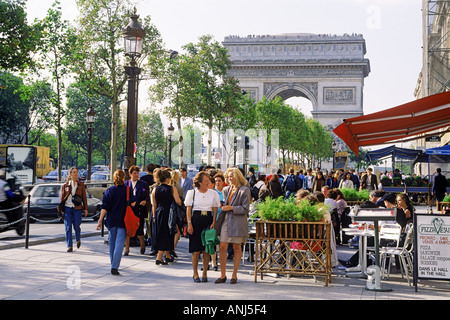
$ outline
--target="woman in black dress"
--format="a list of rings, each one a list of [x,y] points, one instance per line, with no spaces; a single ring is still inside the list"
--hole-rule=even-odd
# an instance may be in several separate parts
[[[157,265],[161,264],[165,265],[169,262],[173,262],[169,252],[174,250],[174,239],[175,233],[171,233],[169,226],[169,218],[170,208],[174,200],[179,205],[181,205],[181,200],[175,187],[170,185],[171,179],[170,171],[158,169],[155,175],[156,182],[160,184],[152,191],[152,206],[153,228],[155,242],[153,247],[157,252],[156,263]],[[163,254],[165,255],[165,261],[162,260]]]

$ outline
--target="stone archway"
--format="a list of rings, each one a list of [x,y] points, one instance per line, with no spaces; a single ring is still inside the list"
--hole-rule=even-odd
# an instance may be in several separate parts
[[[349,35],[283,34],[279,35],[251,36],[246,37],[232,36],[226,37],[223,44],[228,50],[232,64],[230,74],[239,80],[241,88],[259,101],[263,96],[270,98],[280,96],[284,99],[295,96],[300,96],[309,99],[313,106],[312,117],[331,128],[340,124],[344,119],[363,115],[363,96],[364,78],[368,76],[370,69],[369,60],[364,58],[366,52],[365,41],[362,35]]]

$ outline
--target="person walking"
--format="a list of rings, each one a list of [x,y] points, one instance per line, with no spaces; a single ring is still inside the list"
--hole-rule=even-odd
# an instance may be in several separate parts
[[[436,196],[436,201],[440,202],[444,199],[446,191],[447,185],[447,180],[445,176],[441,174],[441,168],[436,168],[436,173],[433,177],[432,191],[432,195]]]
[[[75,232],[75,237],[78,249],[81,245],[81,230],[80,226],[82,221],[82,211],[84,211],[86,217],[88,214],[88,207],[85,184],[78,179],[78,169],[75,167],[70,167],[67,181],[62,185],[60,203],[64,203],[64,211],[62,212],[64,220],[66,244],[67,244],[67,252],[73,252],[72,225]]]
[[[209,253],[205,252],[205,248],[202,243],[201,236],[203,230],[211,229],[214,227],[217,215],[217,210],[220,204],[220,198],[217,192],[209,188],[211,178],[209,172],[201,171],[194,177],[194,186],[198,189],[188,190],[186,197],[185,204],[187,208],[186,214],[187,218],[189,238],[189,251],[192,255],[193,278],[195,283],[203,282],[207,282],[207,272],[210,259]],[[203,262],[203,271],[201,281],[198,274],[198,265],[200,254],[202,252]]]
[[[147,216],[147,210],[146,206],[149,199],[149,188],[148,184],[144,181],[139,179],[139,167],[133,165],[129,169],[130,180],[125,181],[124,185],[130,189],[130,196],[129,203],[132,208],[135,215],[140,219],[139,223],[139,227],[136,232],[135,236],[139,239],[140,247],[140,253],[145,254],[144,228],[145,223],[145,219]],[[127,235],[125,243],[125,251],[124,255],[127,256],[129,255],[130,247],[130,237]]]
[[[242,254],[241,244],[245,244],[248,233],[248,224],[247,220],[250,207],[250,190],[247,186],[246,180],[238,168],[231,168],[227,170],[227,176],[230,186],[225,187],[223,191],[225,203],[221,208],[222,209],[220,221],[223,221],[222,225],[216,228],[220,240],[219,249],[221,277],[216,280],[215,283],[222,283],[226,282],[226,266],[227,256],[226,254],[229,242],[233,244],[234,262],[233,271],[230,283],[233,284],[237,283],[237,272],[239,267]]]
[[[116,275],[120,275],[119,270],[120,262],[122,257],[123,249],[126,237],[126,229],[124,220],[127,206],[127,189],[124,184],[125,174],[121,169],[114,171],[113,177],[114,185],[108,188],[105,192],[103,196],[101,212],[96,230],[100,230],[105,216],[106,214],[106,226],[108,230],[108,239],[111,267],[111,274]]]
[[[183,193],[183,198],[186,198],[186,194],[189,190],[193,189],[193,180],[187,176],[187,169],[185,168],[180,168],[181,179],[180,179],[179,183],[183,190],[184,194]]]
[[[372,174],[372,167],[371,169],[370,167],[366,169],[366,174],[362,176],[361,181],[361,187],[360,185],[361,190],[364,189],[368,189],[369,191],[376,190],[377,190],[378,186],[377,178],[375,174]]]
[[[270,196],[275,199],[279,197],[284,195],[282,189],[278,174],[273,174],[270,179],[267,185],[268,190],[270,191]]]
[[[326,185],[326,181],[323,175],[322,171],[318,171],[317,170],[316,175],[313,179],[311,190],[313,192],[321,192],[322,187]]]
[[[293,173],[295,172],[294,168],[290,168],[289,173],[289,175],[284,180],[282,186],[282,190],[285,192],[286,196],[286,200],[287,198],[288,200],[292,193],[294,196],[296,192],[302,187],[302,183],[298,177]]]
[[[154,244],[153,249],[157,251],[156,264],[159,265],[165,265],[174,261],[169,252],[174,250],[174,240],[175,232],[172,232],[169,226],[169,218],[171,205],[175,201],[180,207],[181,203],[181,200],[175,187],[171,185],[171,176],[169,171],[160,169],[157,169],[155,176],[156,182],[160,184],[152,191],[152,208],[153,230],[155,243]],[[165,261],[161,259],[165,254]]]
[[[348,172],[346,174],[340,182],[339,184],[339,188],[345,188],[352,189],[354,188],[354,184],[352,178],[351,179],[351,174],[352,173]]]

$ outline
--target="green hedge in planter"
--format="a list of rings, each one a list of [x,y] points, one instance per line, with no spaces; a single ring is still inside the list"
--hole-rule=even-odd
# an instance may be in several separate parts
[[[369,190],[365,189],[361,190],[352,189],[348,188],[343,188],[339,190],[343,193],[343,194],[346,201],[364,201],[369,200]]]
[[[265,200],[257,205],[257,212],[253,217],[257,216],[264,220],[271,221],[297,221],[318,222],[323,220],[324,214],[320,209],[320,204],[311,205],[307,199],[303,199],[297,204],[294,198],[288,201],[282,197],[275,199],[268,197]]]

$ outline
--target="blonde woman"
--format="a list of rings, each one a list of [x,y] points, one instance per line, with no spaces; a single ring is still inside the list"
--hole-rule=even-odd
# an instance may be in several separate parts
[[[237,272],[239,267],[242,254],[241,247],[246,241],[248,233],[248,224],[247,220],[250,206],[250,190],[247,186],[247,182],[241,172],[238,168],[229,168],[226,173],[228,179],[229,185],[223,189],[224,203],[221,207],[224,220],[222,225],[216,228],[220,241],[219,249],[221,276],[214,283],[222,283],[226,282],[226,270],[227,250],[229,242],[233,245],[234,255],[234,262],[233,271],[230,283],[234,285],[237,281]]]
[[[80,226],[82,221],[82,211],[84,211],[86,217],[88,214],[88,206],[85,187],[84,183],[78,180],[78,169],[75,167],[71,167],[68,174],[67,182],[62,185],[60,203],[65,202],[63,215],[64,219],[66,242],[68,247],[67,252],[73,252],[72,225],[75,232],[75,236],[77,243],[77,248],[80,248],[81,244],[81,230]]]

